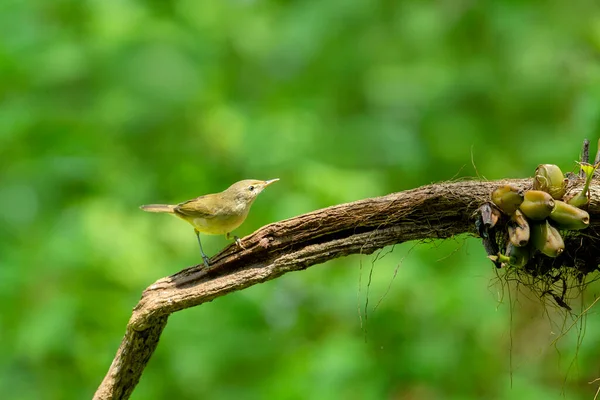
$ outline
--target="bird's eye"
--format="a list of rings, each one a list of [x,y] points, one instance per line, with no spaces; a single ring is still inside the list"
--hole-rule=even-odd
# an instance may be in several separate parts
[[[251,191],[254,191],[255,187],[252,185],[250,186],[249,187],[248,189]]]

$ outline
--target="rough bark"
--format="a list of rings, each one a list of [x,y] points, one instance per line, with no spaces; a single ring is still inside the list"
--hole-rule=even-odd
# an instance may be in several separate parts
[[[185,269],[171,276],[160,279],[144,291],[141,299],[134,309],[121,344],[107,374],[95,394],[94,399],[127,399],[137,384],[146,365],[158,343],[161,334],[171,313],[207,302],[225,294],[276,278],[288,272],[301,270],[326,261],[351,254],[369,254],[386,246],[414,240],[429,239],[441,239],[465,233],[474,233],[473,215],[481,204],[488,199],[491,191],[503,182],[526,189],[531,186],[531,179],[486,182],[466,181],[430,185],[407,191],[330,207],[265,226],[242,240],[243,250],[233,244],[211,259],[211,266],[207,271],[200,265]],[[592,202],[589,209],[594,233],[599,212],[600,187],[594,186],[591,194]],[[580,180],[571,190],[582,185]],[[482,263],[490,262],[482,258]]]

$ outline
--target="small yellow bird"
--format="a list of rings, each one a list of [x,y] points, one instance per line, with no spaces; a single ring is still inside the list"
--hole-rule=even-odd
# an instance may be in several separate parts
[[[202,248],[199,233],[216,235],[225,234],[228,240],[230,233],[244,222],[252,204],[256,198],[265,188],[280,179],[272,179],[267,181],[257,180],[243,180],[235,183],[222,192],[198,197],[181,203],[177,205],[155,204],[141,206],[142,211],[172,214],[190,223],[193,227],[198,240],[200,250],[205,266],[209,266],[208,259]],[[241,245],[238,237],[234,237],[237,244]]]

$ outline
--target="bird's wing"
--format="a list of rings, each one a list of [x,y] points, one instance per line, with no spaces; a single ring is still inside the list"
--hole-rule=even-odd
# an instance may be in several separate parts
[[[209,196],[206,196],[201,196],[194,199],[183,202],[174,207],[174,211],[181,214],[191,217],[208,219],[213,218],[217,212],[217,210],[214,206],[205,204],[208,203],[200,200],[205,199]]]

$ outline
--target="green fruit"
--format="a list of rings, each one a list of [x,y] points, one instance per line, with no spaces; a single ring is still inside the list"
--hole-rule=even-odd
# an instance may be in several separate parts
[[[531,225],[531,237],[530,241],[533,247],[549,257],[556,257],[564,251],[564,242],[558,230],[551,225],[547,220]]]
[[[530,238],[530,229],[529,224],[521,211],[517,209],[511,218],[507,225],[508,234],[509,240],[514,246],[521,247],[526,246]]]
[[[582,207],[587,205],[589,201],[588,194],[590,184],[595,172],[599,165],[597,164],[592,165],[588,163],[580,162],[580,167],[582,171],[586,174],[586,180],[584,186],[580,192],[576,195],[568,200],[567,203],[576,207]]]
[[[502,211],[511,216],[523,201],[523,195],[521,190],[510,185],[504,185],[500,186],[492,192],[491,197],[492,202]]]
[[[516,246],[515,247],[512,243],[508,243],[506,251],[506,255],[509,259],[508,264],[512,266],[518,267],[522,267],[526,265],[530,258],[530,250],[529,246],[520,247]]]
[[[588,193],[583,190],[576,195],[568,200],[568,204],[572,205],[576,207],[582,207],[586,206],[589,200],[587,194]]]
[[[551,195],[543,191],[535,190],[530,190],[525,192],[523,201],[519,207],[525,216],[533,220],[543,220],[549,216],[554,207],[554,201]]]
[[[564,195],[566,191],[566,187],[568,180],[564,176],[562,172],[558,166],[553,164],[541,164],[536,168],[533,184],[533,190],[541,190],[547,192],[555,199],[561,199]]]
[[[557,227],[561,229],[573,230],[586,229],[589,225],[589,215],[587,212],[565,202],[556,200],[554,208],[549,217],[555,222]]]

